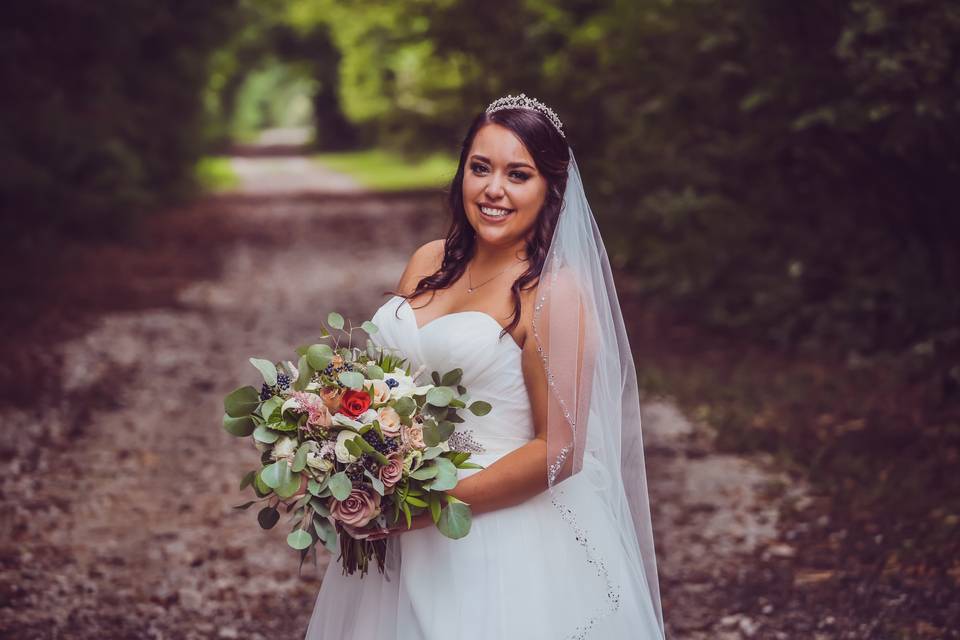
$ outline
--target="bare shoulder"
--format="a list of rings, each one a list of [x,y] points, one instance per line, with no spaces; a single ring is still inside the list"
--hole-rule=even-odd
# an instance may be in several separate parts
[[[434,273],[441,266],[445,247],[445,239],[437,239],[426,243],[421,246],[413,253],[408,262],[397,286],[397,291],[407,295],[414,291],[419,280]]]

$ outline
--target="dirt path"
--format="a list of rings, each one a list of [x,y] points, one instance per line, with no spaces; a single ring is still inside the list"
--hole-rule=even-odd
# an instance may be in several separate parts
[[[238,384],[255,380],[245,357],[289,358],[291,347],[318,336],[317,314],[333,309],[361,322],[384,300],[380,293],[394,285],[408,255],[420,243],[442,235],[444,225],[438,199],[364,196],[350,179],[326,172],[303,158],[238,158],[234,163],[244,180],[239,190],[197,208],[197,224],[244,229],[208,249],[219,253],[221,267],[216,278],[197,280],[179,291],[175,305],[103,314],[78,339],[36,347],[55,350],[62,361],[62,393],[37,407],[4,406],[0,415],[7,437],[0,478],[4,510],[0,531],[0,636],[25,638],[301,638],[310,614],[323,567],[308,567],[298,577],[296,554],[284,547],[285,524],[266,534],[255,525],[254,514],[231,509],[245,498],[236,488],[239,477],[258,463],[254,449],[219,429],[222,395]],[[765,469],[769,461],[716,454],[708,428],[688,422],[668,400],[653,400],[645,406],[644,421],[665,614],[672,638],[778,637],[754,614],[746,615],[745,595],[721,590],[760,553],[792,553],[778,539],[778,502],[768,499],[768,488],[793,483]]]

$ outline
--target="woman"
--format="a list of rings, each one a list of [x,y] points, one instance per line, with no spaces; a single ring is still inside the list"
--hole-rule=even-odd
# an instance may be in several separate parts
[[[651,640],[664,638],[644,468],[636,375],[606,255],[559,118],[547,106],[522,94],[498,99],[475,118],[464,140],[449,198],[453,219],[447,237],[424,245],[412,256],[393,296],[372,317],[381,330],[372,337],[378,345],[404,350],[414,366],[442,372],[459,366],[472,399],[487,399],[495,408],[483,418],[466,415],[457,449],[470,449],[483,470],[463,470],[452,494],[470,504],[474,516],[470,534],[456,541],[440,535],[428,516],[416,518],[410,530],[401,525],[388,532],[386,575],[343,576],[337,561],[329,564],[306,635],[312,639],[506,639],[601,638]]]

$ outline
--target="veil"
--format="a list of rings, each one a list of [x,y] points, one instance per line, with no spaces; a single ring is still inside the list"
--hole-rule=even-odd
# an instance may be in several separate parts
[[[588,559],[607,580],[610,609],[597,617],[616,611],[619,586],[609,566],[615,563],[620,577],[647,587],[639,593],[649,593],[661,637],[664,633],[642,442],[639,396],[636,371],[606,251],[586,196],[580,174],[571,148],[567,182],[561,210],[536,291],[533,318],[534,336],[550,388],[547,411],[547,474],[552,503],[574,531]],[[562,482],[583,470],[585,461],[604,470],[608,483],[604,493],[627,557],[605,558],[591,544],[575,509],[563,502]]]

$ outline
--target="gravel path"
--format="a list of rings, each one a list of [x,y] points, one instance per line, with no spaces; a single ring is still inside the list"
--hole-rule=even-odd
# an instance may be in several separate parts
[[[238,191],[197,207],[197,224],[245,229],[210,249],[222,257],[217,277],[197,280],[179,291],[176,305],[102,314],[81,337],[41,348],[56,350],[62,360],[62,393],[38,407],[1,406],[0,415],[7,437],[0,481],[5,516],[0,525],[0,637],[34,638],[302,638],[324,567],[307,565],[298,576],[296,554],[284,546],[285,521],[266,534],[256,526],[254,513],[231,509],[247,498],[237,490],[238,479],[258,462],[250,443],[229,437],[219,426],[222,395],[256,376],[245,357],[289,358],[291,347],[318,336],[318,314],[334,309],[359,322],[371,316],[416,245],[443,235],[444,223],[438,198],[365,196],[350,179],[329,173],[303,158],[241,158],[233,163],[244,180]],[[766,498],[769,486],[793,483],[768,469],[770,461],[716,454],[708,427],[691,423],[666,399],[651,399],[643,411],[665,614],[672,639],[767,637],[763,620],[739,612],[746,600],[721,588],[761,553],[793,553],[778,541],[778,502]],[[320,197],[322,193],[352,194],[350,198]],[[802,498],[802,489],[793,488],[789,498]]]

